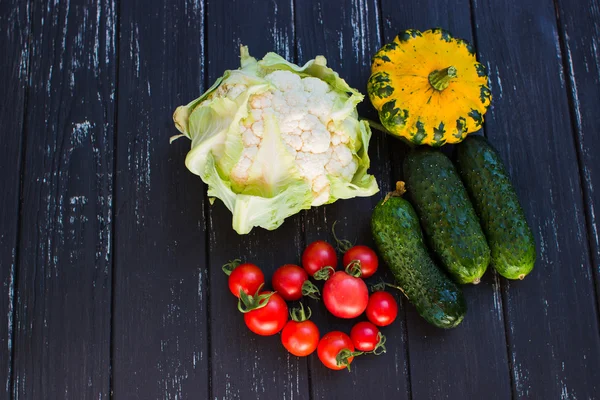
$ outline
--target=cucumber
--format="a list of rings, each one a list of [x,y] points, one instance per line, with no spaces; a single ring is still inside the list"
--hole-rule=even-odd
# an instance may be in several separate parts
[[[517,196],[500,156],[483,136],[470,136],[457,146],[457,165],[459,173],[471,198],[491,250],[491,258],[492,264],[499,274],[509,279],[522,279],[533,270],[536,257],[535,241]]]
[[[438,268],[430,257],[424,242],[418,218],[411,204],[400,196],[404,191],[401,181],[396,192],[390,194],[378,203],[373,212],[371,220],[372,233],[377,247],[382,258],[389,267],[402,291],[424,319],[437,327],[444,328],[452,328],[457,326],[463,319],[466,312],[466,304],[462,292],[458,286]]]
[[[422,147],[410,152],[405,159],[403,166],[408,195],[418,214],[429,247],[437,257],[439,262],[458,283],[479,283],[490,262],[490,250],[476,214],[465,188],[451,160],[438,150]]]

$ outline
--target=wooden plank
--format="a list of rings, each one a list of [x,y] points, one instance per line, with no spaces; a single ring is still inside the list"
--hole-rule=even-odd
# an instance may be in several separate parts
[[[567,68],[568,79],[567,86],[570,92],[570,104],[574,118],[577,150],[580,164],[580,173],[583,179],[582,185],[587,219],[588,233],[593,260],[592,265],[595,272],[597,298],[600,306],[600,295],[597,290],[600,286],[600,239],[598,222],[596,218],[596,210],[600,210],[600,191],[594,189],[600,187],[600,167],[594,160],[594,154],[600,147],[600,139],[597,134],[597,128],[600,124],[600,115],[597,111],[600,107],[600,95],[599,91],[600,79],[600,5],[597,0],[581,0],[565,2],[561,0],[557,2],[559,15],[558,24],[561,40],[564,45],[563,54]]]
[[[217,200],[209,207],[210,225],[210,316],[212,363],[212,399],[241,399],[308,398],[308,386],[306,360],[289,355],[281,345],[280,336],[260,337],[249,331],[236,307],[236,300],[227,289],[227,278],[219,268],[233,258],[255,263],[263,269],[268,283],[276,267],[286,263],[299,263],[302,244],[300,215],[292,217],[274,232],[255,227],[248,235],[239,236],[231,227],[232,221],[231,213]],[[248,45],[251,54],[260,60],[267,51],[274,51],[289,60],[293,60],[294,21],[292,1],[266,3],[256,0],[223,2],[218,0],[207,0],[207,36],[208,84],[212,84],[227,69],[239,68],[239,44]]]
[[[198,179],[186,170],[183,160],[190,144],[181,140],[169,146],[169,137],[178,133],[173,126],[171,116],[176,107],[195,97],[203,85],[204,51],[204,10],[202,1],[189,0],[175,4],[167,0],[121,2],[120,26],[117,167],[114,309],[113,391],[116,398],[131,399],[154,399],[209,398],[207,314],[206,257],[203,187]]]
[[[303,63],[321,54],[326,56],[329,66],[339,73],[349,84],[365,94],[365,98],[358,111],[365,117],[376,118],[376,114],[370,105],[366,91],[366,85],[370,72],[370,57],[382,46],[379,35],[380,19],[377,2],[370,0],[344,0],[335,2],[317,1],[313,3],[297,2],[296,7],[299,62]],[[407,366],[404,312],[401,308],[397,323],[381,330],[387,337],[387,353],[379,357],[371,356],[356,359],[351,372],[327,370],[315,355],[310,360],[313,399],[331,399],[332,385],[336,387],[336,395],[347,399],[378,398],[410,398]],[[392,139],[374,130],[369,151],[372,162],[371,173],[377,177],[381,192],[370,198],[357,198],[349,200],[341,200],[331,205],[311,209],[306,214],[306,243],[321,239],[334,243],[330,227],[337,220],[336,231],[340,236],[362,244],[373,245],[370,230],[370,219],[371,211],[379,199],[390,190],[391,174],[389,146]],[[315,305],[314,319],[323,334],[332,330],[341,330],[348,333],[357,320],[343,321],[332,316],[321,304]],[[373,283],[379,279],[374,277],[369,281]]]
[[[3,173],[3,177],[0,181],[0,254],[0,315],[2,319],[0,326],[0,354],[4,355],[0,364],[0,396],[9,399],[11,388],[13,333],[14,294],[18,227],[20,183],[23,127],[25,108],[25,92],[27,81],[27,71],[29,63],[29,51],[28,38],[30,30],[30,20],[28,3],[15,0],[0,1],[0,25],[4,28],[0,33],[0,57],[3,61],[0,65],[0,88],[11,96],[1,96],[0,101],[0,123],[3,146],[0,147],[0,169]]]
[[[420,317],[412,306],[407,310],[408,337],[410,360],[410,370],[413,398],[446,398],[450,393],[452,398],[476,398],[505,399],[510,397],[511,384],[508,366],[504,328],[503,307],[497,275],[491,271],[486,273],[481,283],[476,286],[463,286],[468,307],[467,315],[461,326],[449,331],[443,331],[429,325]],[[450,31],[455,36],[472,41],[469,1],[430,0],[416,4],[409,3],[400,9],[393,1],[382,0],[382,9],[385,16],[384,33],[387,42],[391,41],[399,31],[413,28],[424,30],[439,26]],[[397,176],[402,176],[401,158],[394,158],[394,171]],[[482,52],[485,60],[490,50],[483,48]],[[464,375],[457,377],[457,371],[464,371]],[[445,146],[445,152],[452,146]]]
[[[110,334],[112,193],[115,60],[115,2],[110,0],[96,2],[80,0],[67,2],[32,2],[31,58],[25,128],[25,152],[18,266],[14,363],[14,398],[107,399],[110,393]]]
[[[524,281],[503,283],[503,295],[508,323],[507,333],[514,386],[513,395],[518,398],[596,398],[598,391],[600,352],[597,315],[574,136],[571,127],[554,6],[551,0],[527,1],[477,1],[474,5],[477,42],[491,69],[495,105],[486,117],[487,134],[505,161],[538,244],[538,258],[535,269]]]

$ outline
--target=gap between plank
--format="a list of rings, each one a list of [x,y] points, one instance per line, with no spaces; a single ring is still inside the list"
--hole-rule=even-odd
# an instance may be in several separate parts
[[[562,67],[565,83],[564,87],[567,92],[567,99],[569,106],[569,114],[572,128],[574,144],[578,167],[578,174],[582,195],[582,200],[584,208],[584,218],[586,224],[588,251],[592,273],[594,294],[595,296],[593,304],[596,311],[597,321],[600,330],[600,310],[598,309],[599,293],[598,281],[599,277],[595,267],[594,257],[593,253],[594,249],[594,245],[592,240],[593,234],[592,222],[589,215],[590,205],[587,198],[591,197],[583,176],[584,165],[578,133],[582,131],[581,126],[577,123],[576,112],[577,108],[573,97],[576,90],[575,73],[572,67],[570,51],[567,52],[566,31],[560,20],[560,6],[558,0],[553,0],[560,48]]]
[[[508,366],[509,378],[511,390],[511,398],[515,400],[516,390],[516,386],[514,376],[514,367],[512,359],[512,345],[509,328],[509,317],[508,308],[504,306],[507,302],[507,299],[506,299],[508,288],[503,280],[498,277],[497,272],[493,269],[494,278],[500,285],[493,290],[499,290],[501,295],[500,298],[500,305],[503,318],[504,334]],[[479,58],[479,62],[482,62],[481,54],[479,51],[479,45],[477,37],[477,28],[475,12],[474,0],[469,0],[469,5],[471,25],[471,30],[473,45]],[[486,122],[484,121],[481,129],[483,136],[487,138],[486,126]],[[488,74],[488,81],[491,72],[487,70]]]
[[[406,372],[407,376],[405,378],[408,396],[409,400],[413,400],[412,385],[412,381],[409,346],[408,327],[408,323],[406,311],[407,307],[413,306],[407,300],[406,296],[402,295],[401,300],[403,319],[403,330],[402,334],[404,345],[404,352],[406,367]],[[377,0],[375,11],[377,19],[379,22],[377,29],[379,36],[379,46],[382,47],[385,43],[386,40],[384,32],[385,32],[382,0]],[[395,155],[393,150],[393,146],[388,146],[389,169],[393,167],[393,158]],[[395,179],[391,173],[389,179],[390,188],[395,188]],[[389,137],[387,133],[379,132],[385,135]]]
[[[210,203],[208,197],[207,191],[204,192],[204,202],[203,213],[205,233],[205,263],[206,271],[205,275],[206,301],[205,308],[206,312],[207,364],[208,369],[207,374],[207,391],[210,399],[213,399],[212,364],[212,340],[211,311],[211,291],[209,267],[210,263],[210,237],[212,229],[210,218]],[[203,32],[202,55],[202,68],[200,81],[203,83],[203,90],[209,87],[208,76],[206,72],[207,67],[208,41],[208,6],[206,1],[201,0],[203,8],[203,22],[202,26]]]
[[[116,253],[117,245],[116,236],[117,232],[116,227],[116,220],[117,214],[116,210],[117,204],[117,176],[118,148],[119,82],[120,58],[121,8],[121,0],[114,0],[115,8],[115,19],[114,23],[115,27],[115,43],[113,51],[115,55],[115,92],[113,108],[114,121],[113,134],[113,160],[112,183],[111,224],[111,241],[110,245],[112,250],[111,261],[110,313],[109,356],[109,399],[112,399],[114,395],[114,363],[115,341],[114,320],[115,322],[115,298],[116,268]]]
[[[18,313],[17,312],[17,300],[19,296],[18,286],[19,278],[20,237],[22,229],[22,222],[24,181],[26,141],[28,100],[29,101],[31,49],[33,26],[32,10],[33,4],[33,0],[29,0],[26,5],[27,19],[27,45],[26,76],[22,107],[23,111],[19,157],[18,170],[19,181],[17,209],[18,220],[17,225],[15,241],[15,249],[10,273],[13,277],[12,282],[11,316],[12,320],[12,325],[9,329],[9,335],[8,340],[12,343],[9,356],[9,369],[7,379],[10,380],[10,399],[14,400],[17,396],[15,395],[17,388],[15,384],[15,355],[16,341],[15,328],[17,324]]]
[[[292,62],[298,64],[300,60],[298,58],[298,47],[296,30],[297,18],[295,10],[296,8],[296,0],[290,0],[292,23],[291,27],[292,33],[293,58]],[[298,213],[300,231],[298,233],[301,249],[305,249],[306,245],[305,223],[307,210],[303,210],[299,215]],[[313,400],[314,398],[313,390],[312,371],[311,365],[309,357],[304,357],[305,366],[307,373],[307,382],[308,400]]]

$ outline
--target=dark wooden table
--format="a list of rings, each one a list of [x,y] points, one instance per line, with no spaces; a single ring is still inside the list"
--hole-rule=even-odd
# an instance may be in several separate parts
[[[230,399],[600,399],[600,347],[598,317],[600,250],[596,213],[600,211],[600,165],[597,154],[600,149],[600,5],[597,0],[432,0],[410,1],[376,0],[178,0],[0,0],[0,399]],[[231,229],[231,215],[219,201],[209,207],[203,182],[185,169],[184,158],[190,143],[183,139],[169,146],[168,138],[176,132],[170,117],[176,106],[194,99],[227,69],[238,67],[238,47],[242,42],[258,57],[272,50],[299,64],[324,53],[332,67],[353,86],[365,91],[372,54],[402,29],[440,26],[474,43],[480,60],[489,67],[494,100],[483,131],[504,157],[538,244],[538,261],[532,274],[522,282],[510,282],[489,271],[479,286],[465,288],[469,311],[463,325],[449,332],[429,327],[404,299],[397,323],[386,329],[388,354],[357,360],[351,373],[326,371],[315,356],[301,359],[287,355],[277,338],[251,335],[236,310],[220,266],[236,256],[257,262],[270,274],[280,263],[298,262],[302,245],[316,239],[331,239],[330,226],[337,219],[340,235],[369,244],[369,213],[381,195],[339,202],[298,214],[272,233],[259,229],[240,237]],[[401,175],[401,160],[408,149],[398,141],[374,131],[371,154],[373,171],[384,194]],[[320,329],[350,329],[313,304]],[[374,117],[367,101],[359,108],[362,114]]]

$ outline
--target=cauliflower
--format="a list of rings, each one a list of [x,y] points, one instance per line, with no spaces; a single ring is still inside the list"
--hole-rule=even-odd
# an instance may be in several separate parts
[[[349,85],[327,66],[322,55],[300,67],[290,63],[274,53],[268,53],[260,62],[249,56],[247,48],[241,47],[241,69],[226,72],[206,93],[186,106],[179,107],[174,114],[175,124],[182,134],[192,140],[192,148],[186,158],[186,166],[207,184],[209,196],[220,198],[233,214],[233,228],[240,234],[248,233],[255,225],[272,230],[281,225],[285,218],[307,208],[333,202],[338,199],[372,195],[379,190],[374,177],[366,173],[370,163],[367,151],[371,133],[367,123],[358,120],[356,106],[364,97]]]

